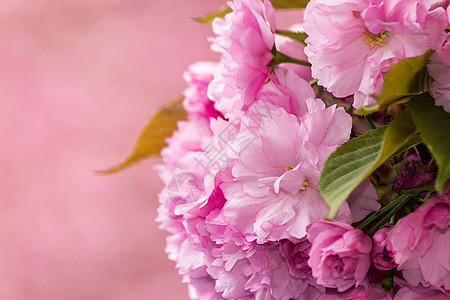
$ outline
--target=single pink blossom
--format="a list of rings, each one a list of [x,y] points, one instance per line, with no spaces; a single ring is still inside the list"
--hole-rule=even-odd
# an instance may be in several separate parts
[[[167,250],[170,258],[176,261],[178,270],[183,276],[183,280],[189,283],[191,295],[204,299],[216,299],[220,298],[231,299],[245,299],[253,294],[244,287],[250,276],[243,271],[250,265],[246,257],[246,250],[249,246],[238,243],[240,236],[235,237],[228,235],[229,239],[221,244],[215,243],[213,235],[219,235],[227,230],[227,224],[218,222],[217,218],[226,200],[219,187],[208,196],[200,197],[195,202],[189,202],[188,199],[180,200],[172,214],[179,217],[178,222],[181,226],[177,228],[178,232],[168,238]]]
[[[205,193],[201,176],[197,177],[194,173],[180,172],[178,169],[176,173],[167,185],[158,196],[160,203],[158,210],[158,216],[157,221],[161,222],[160,228],[165,229],[173,233],[183,232],[184,230],[182,223],[183,217],[178,213],[176,211],[180,205],[193,204],[205,195]]]
[[[251,267],[247,272],[252,275],[246,285],[251,291],[257,292],[257,299],[287,299],[316,300],[320,294],[324,292],[324,288],[317,285],[312,277],[299,277],[291,275],[287,264],[284,258],[281,254],[277,244],[268,243],[268,244],[254,246],[251,252],[249,252],[248,257]]]
[[[363,283],[370,266],[370,252],[372,248],[372,244],[371,240],[363,231],[355,229],[350,225],[345,223],[333,221],[319,221],[309,226],[307,238],[312,244],[310,255],[309,264],[312,270],[313,277],[317,279],[317,283],[326,287],[335,288],[340,292],[344,291],[355,285],[358,286]]]
[[[450,196],[448,191],[441,196],[436,196],[429,200],[412,213],[400,219],[388,235],[394,255],[394,259],[407,282],[413,286],[417,286],[421,283],[427,287],[430,285],[450,292],[450,252],[448,248],[450,244]]]
[[[161,155],[163,158],[164,164],[164,168],[158,167],[157,170],[164,182],[168,183],[174,175],[173,173],[180,159],[189,153],[192,152],[202,151],[202,143],[206,140],[210,141],[212,134],[209,124],[209,120],[205,118],[197,118],[189,121],[182,121],[178,122],[178,130],[175,131],[172,137],[166,139],[168,146],[161,151]],[[170,172],[166,174],[163,172],[170,170]]]
[[[268,243],[261,245],[246,242],[241,235],[236,233],[221,217],[221,210],[226,200],[221,190],[219,186],[208,198],[200,200],[192,205],[182,208],[183,224],[192,246],[203,253],[194,260],[206,266],[206,273],[215,280],[215,291],[220,294],[220,298],[229,299],[308,299],[314,299],[325,290],[316,286],[314,279],[310,276],[297,277],[291,275],[286,261],[281,253],[279,243]],[[183,256],[177,259],[180,269],[190,267],[191,261]],[[192,283],[193,272],[189,272],[189,279]]]
[[[389,228],[382,228],[376,232],[372,237],[373,241],[373,248],[371,253],[371,257],[373,265],[378,269],[383,270],[389,270],[395,268],[397,265],[394,260],[393,255],[393,251],[392,246],[388,238]]]
[[[287,112],[296,116],[299,117],[308,112],[306,99],[315,99],[315,93],[308,82],[291,69],[284,68],[288,65],[284,63],[285,67],[280,67],[275,70],[273,75],[269,75],[270,80],[264,87],[258,95],[257,100],[261,100],[272,103],[274,105],[282,108]]]
[[[208,141],[212,136],[210,125],[210,118],[216,118],[222,115],[214,108],[214,104],[207,96],[207,87],[213,78],[213,74],[217,67],[217,63],[207,62],[197,62],[189,67],[188,71],[184,73],[184,78],[188,84],[188,88],[184,92],[184,96],[183,105],[187,113],[188,121],[182,121],[178,122],[178,128],[171,137],[166,139],[168,146],[161,151],[164,162],[164,167],[161,166],[155,167],[164,182],[168,184],[174,175],[173,171],[176,168],[177,162],[189,152],[202,151],[202,144],[206,138]]]
[[[234,11],[226,15],[224,19],[216,18],[213,22],[213,30],[217,35],[211,48],[223,54],[221,64],[214,78],[209,86],[208,93],[209,98],[215,101],[215,107],[227,117],[234,112],[250,105],[255,99],[257,94],[266,80],[271,68],[267,66],[273,56],[271,52],[275,42],[274,34],[277,24],[277,18],[276,13],[270,1],[250,0],[245,1],[237,0],[233,2],[228,2],[228,6]]]
[[[189,294],[192,299],[198,298],[201,299],[211,299],[211,300],[220,298],[220,293],[216,292],[215,287],[215,280],[206,271],[205,261],[203,252],[198,250],[189,240],[185,233],[180,232],[180,233],[172,235],[167,238],[166,252],[168,253],[170,259],[175,261],[180,273],[183,277],[183,282],[188,283],[189,289]]]
[[[188,71],[184,73],[183,77],[189,86],[184,92],[184,97],[183,105],[190,119],[201,117],[209,119],[210,118],[216,118],[222,115],[214,107],[214,102],[207,97],[207,90],[209,83],[213,80],[214,72],[218,69],[218,64],[213,62],[198,62],[189,66]]]
[[[280,250],[281,254],[286,260],[289,269],[290,275],[298,277],[306,277],[311,276],[311,269],[308,264],[309,256],[309,252],[311,248],[311,243],[304,236],[298,243],[294,243],[288,240],[282,240],[280,243]]]
[[[323,163],[329,154],[350,137],[351,119],[342,108],[331,107],[325,108],[323,101],[311,99],[306,100],[309,111],[299,118],[278,107],[264,101],[259,101],[249,108],[249,112],[241,121],[240,130],[235,139],[236,152],[239,158],[232,167],[232,179],[222,183],[221,187],[227,200],[224,206],[224,217],[230,224],[244,235],[248,241],[256,241],[261,244],[270,241],[278,241],[286,238],[295,242],[305,236],[308,225],[324,218],[329,212],[329,208],[318,191],[318,180]],[[350,212],[345,202],[336,218],[346,222],[351,222]]]
[[[318,83],[326,88],[337,97],[344,97],[354,94],[354,107],[358,108],[364,105],[371,104],[375,101],[370,95],[380,92],[383,84],[383,74],[387,72],[393,64],[404,58],[421,55],[428,49],[436,49],[440,47],[446,38],[445,30],[447,23],[443,2],[431,1],[388,0],[384,1],[372,0],[340,0],[336,1],[320,0],[311,0],[306,7],[304,18],[305,22],[304,28],[308,36],[306,40],[307,46],[305,52],[312,65],[312,76],[319,79]]]

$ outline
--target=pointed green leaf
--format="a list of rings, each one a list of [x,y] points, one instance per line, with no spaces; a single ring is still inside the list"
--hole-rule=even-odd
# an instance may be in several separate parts
[[[275,9],[288,9],[305,8],[309,0],[270,0]]]
[[[438,191],[442,192],[444,186],[447,181],[450,180],[450,114],[444,111],[442,107],[434,105],[434,99],[427,93],[413,98],[407,105],[407,109],[409,110],[413,120],[423,140],[435,158],[438,166],[438,171],[435,186]]]
[[[99,174],[107,174],[116,172],[137,163],[143,159],[152,156],[159,156],[162,149],[167,146],[165,139],[171,136],[177,128],[177,122],[186,119],[186,113],[182,104],[183,98],[178,100],[160,110],[154,115],[141,132],[137,141],[131,153],[120,163],[105,170],[98,171]]]
[[[341,205],[358,185],[388,159],[395,154],[401,149],[406,149],[405,145],[412,145],[411,141],[416,135],[414,126],[408,111],[401,111],[391,123],[387,125],[368,132],[362,135],[352,139],[343,144],[335,151],[331,154],[325,162],[323,168],[319,181],[319,190],[325,201],[330,207],[330,212],[329,217],[333,218]]]
[[[233,11],[232,10],[232,9],[226,5],[218,10],[205,15],[202,17],[192,18],[196,21],[200,23],[209,23],[213,21],[216,17],[220,18],[224,18],[225,15]]]
[[[361,107],[354,112],[362,115],[372,113],[400,103],[408,102],[412,97],[424,92],[428,91],[428,80],[429,80],[426,68],[426,64],[428,63],[428,59],[432,52],[432,50],[428,50],[424,55],[403,59],[396,64],[385,74],[382,93],[372,96],[377,99],[377,103]]]
[[[305,45],[306,47],[305,39],[308,37],[306,33],[302,32],[298,32],[283,30],[276,30],[276,33],[280,35],[288,37],[301,43]]]
[[[283,63],[293,63],[301,65],[310,67],[312,65],[308,61],[302,60],[292,57],[280,52],[276,51],[275,53],[274,62],[276,65]]]

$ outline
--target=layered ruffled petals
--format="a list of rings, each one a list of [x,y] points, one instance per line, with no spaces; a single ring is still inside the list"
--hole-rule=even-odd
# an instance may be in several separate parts
[[[450,233],[449,229],[450,223],[450,196],[448,192],[442,196],[432,198],[414,212],[401,219],[390,232],[388,236],[393,250],[395,263],[399,264],[398,269],[403,271],[403,276],[410,285],[415,286],[421,284],[425,286],[430,286],[450,292],[450,253],[447,246],[450,245]]]
[[[215,101],[215,107],[227,117],[254,102],[257,94],[265,82],[270,71],[268,64],[273,57],[271,51],[275,42],[274,34],[277,23],[277,17],[274,9],[269,1],[251,0],[247,1],[238,0],[227,3],[233,11],[226,15],[224,19],[216,18],[213,22],[213,30],[217,35],[212,46],[213,50],[223,53],[221,65],[208,89],[208,96]]]
[[[312,65],[312,76],[319,79],[318,83],[324,86],[336,97],[344,97],[354,94],[354,107],[358,108],[364,105],[371,104],[375,101],[370,95],[381,92],[383,76],[395,63],[404,58],[421,55],[428,49],[438,49],[443,43],[446,36],[445,31],[447,24],[445,9],[436,1],[411,1],[407,0],[395,1],[345,0],[337,1],[313,0],[308,3],[304,17],[305,23],[304,28],[308,36],[305,52]]]
[[[250,108],[248,115],[241,124],[241,134],[237,135],[244,141],[253,141],[239,150],[239,157],[232,169],[233,179],[220,184],[228,202],[224,205],[224,216],[229,223],[245,236],[247,240],[261,243],[283,239],[298,240],[305,236],[308,225],[325,217],[329,212],[329,208],[320,195],[317,185],[321,167],[326,157],[348,138],[351,126],[351,120],[343,110],[332,107],[326,108],[321,100],[307,99],[308,112],[303,114],[299,118],[272,104],[261,101]],[[351,222],[351,214],[345,202],[337,217],[340,221]],[[254,120],[254,126],[245,124],[248,120]],[[271,116],[263,114],[268,107]]]

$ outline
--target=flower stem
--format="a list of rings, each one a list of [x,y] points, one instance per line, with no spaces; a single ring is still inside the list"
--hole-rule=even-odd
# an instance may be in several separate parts
[[[377,128],[375,124],[374,123],[373,119],[368,115],[367,114],[366,118],[370,125],[372,129],[376,129]]]
[[[392,226],[394,219],[395,213],[413,198],[423,204],[435,190],[435,186],[426,186],[418,188],[410,189],[405,191],[406,193],[402,195],[369,217],[356,227],[358,229],[363,229],[379,217],[385,213],[389,211],[389,213],[376,225],[372,229],[368,231],[368,235],[372,236],[375,232],[377,230],[387,222],[390,220]],[[417,198],[418,195],[424,192],[428,192],[424,199]]]
[[[313,86],[317,84],[318,80],[319,79],[314,79],[310,81],[309,82],[311,86]]]
[[[392,208],[396,206],[401,200],[401,197],[398,198],[387,205],[381,209],[377,212],[372,215],[363,222],[357,226],[357,229],[362,229],[364,228],[375,220],[381,215],[388,211]]]
[[[278,51],[277,51],[275,55],[275,64],[277,65],[283,63],[293,63],[306,66],[311,66],[311,64],[309,62],[291,57]]]
[[[396,199],[396,201],[399,200],[398,204],[378,223],[372,228],[366,234],[372,237],[374,233],[386,223],[390,218],[396,214],[398,210],[399,210],[412,199],[412,196],[408,194],[405,194]]]
[[[423,192],[431,192],[431,193],[436,191],[434,186],[422,186],[424,187],[415,188],[407,190],[406,189],[406,193],[417,196]]]
[[[390,291],[393,287],[393,270],[388,270],[386,274],[384,278],[383,278],[381,283],[384,290],[386,291]]]

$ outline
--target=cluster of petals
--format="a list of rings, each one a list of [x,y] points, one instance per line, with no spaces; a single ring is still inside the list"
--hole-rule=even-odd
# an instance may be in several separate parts
[[[241,142],[241,147],[238,151],[238,159],[231,168],[232,178],[224,181],[221,186],[227,200],[224,206],[224,216],[228,223],[239,231],[249,241],[256,241],[260,244],[269,241],[288,239],[295,241],[305,236],[307,226],[325,217],[329,212],[329,208],[320,195],[318,188],[318,180],[322,164],[328,155],[350,137],[351,119],[342,108],[326,107],[321,100],[309,98],[306,102],[307,111],[299,117],[288,113],[283,109],[261,100],[250,107],[248,114],[242,119],[241,130],[235,137],[241,141],[252,141],[247,143]],[[337,219],[346,222],[352,222],[351,212],[345,203],[338,214]]]
[[[388,236],[390,229],[386,227],[377,231],[373,236],[373,248],[371,253],[371,257],[373,265],[378,269],[383,270],[390,270],[396,267],[397,265],[394,260],[393,248]]]
[[[273,57],[271,51],[275,43],[275,31],[277,24],[277,15],[270,1],[252,0],[236,0],[227,4],[233,11],[226,15],[224,19],[216,18],[213,22],[213,30],[217,35],[211,49],[222,53],[222,62],[214,78],[209,86],[208,95],[215,103],[215,107],[227,116],[248,106],[254,101],[258,92],[265,82],[271,68],[267,66]]]
[[[312,76],[319,79],[318,83],[323,86],[336,97],[343,97],[354,95],[353,107],[358,108],[365,105],[374,103],[374,99],[370,95],[381,92],[383,81],[383,75],[397,62],[404,58],[422,55],[429,49],[437,49],[441,47],[446,38],[447,19],[445,9],[446,1],[379,0],[340,0],[336,1],[322,0],[311,0],[307,5],[304,17],[305,22],[304,28],[308,36],[306,40],[307,46],[305,51],[312,65]]]
[[[166,250],[188,286],[191,299],[393,299],[380,286],[368,282],[367,275],[371,264],[382,270],[390,270],[398,265],[409,285],[402,290],[407,294],[420,284],[442,292],[448,290],[448,279],[441,271],[448,267],[444,261],[435,262],[434,267],[441,270],[432,277],[423,264],[449,236],[442,229],[449,226],[448,221],[433,205],[448,208],[448,201],[432,200],[390,229],[380,229],[372,239],[349,224],[361,221],[366,215],[380,208],[376,190],[367,178],[342,205],[333,221],[323,221],[330,209],[320,194],[318,187],[320,173],[327,157],[338,147],[349,139],[352,127],[352,118],[342,107],[328,106],[317,97],[308,80],[312,79],[309,68],[282,64],[274,68],[267,66],[273,58],[272,47],[293,57],[305,59],[304,46],[275,35],[277,19],[270,1],[250,0],[236,0],[227,4],[234,10],[223,18],[212,21],[216,35],[212,48],[223,54],[220,63],[196,63],[184,74],[188,85],[183,104],[189,119],[178,123],[178,130],[167,141],[168,145],[162,152],[164,165],[156,167],[166,186],[159,196],[160,205],[158,220],[162,228],[169,231]],[[437,49],[444,41],[441,35],[442,1],[420,1],[416,6],[405,0],[395,1],[310,0],[305,18],[305,28],[310,36],[305,52],[313,65],[313,77],[337,96],[341,97],[355,94],[355,106],[367,104],[367,96],[373,94],[382,83],[382,75],[399,59],[424,53],[429,48]],[[362,38],[373,38],[385,31],[389,33],[382,45],[372,45]],[[402,229],[412,231],[405,243],[406,235],[396,239]],[[408,217],[419,224],[412,226]]]
[[[291,70],[278,69],[272,77],[272,86],[262,90],[248,110],[241,115],[241,122],[235,123],[223,119],[220,114],[210,115],[209,120],[201,110],[208,114],[208,103],[202,73],[187,76],[190,86],[185,94],[189,121],[179,123],[179,129],[168,141],[168,146],[163,152],[165,165],[157,167],[166,185],[160,196],[159,220],[162,228],[173,233],[168,237],[166,250],[171,259],[175,260],[183,281],[189,284],[191,297],[203,299],[316,299],[325,292],[325,288],[317,284],[308,265],[310,242],[305,238],[307,226],[325,217],[329,211],[317,188],[321,166],[330,153],[350,137],[351,119],[342,108],[326,107],[320,99],[314,99],[314,93],[308,83]],[[206,170],[203,165],[214,150],[220,150],[225,160]],[[354,219],[348,205],[344,203],[337,219],[350,224]],[[365,214],[373,210],[365,207]],[[206,130],[200,134],[199,128]]]
[[[430,88],[430,92],[432,96],[435,100],[435,104],[443,107],[446,112],[450,113],[450,33],[444,45],[431,55],[429,59],[429,63],[427,66],[430,75],[433,79]],[[449,8],[448,11],[450,12]]]
[[[404,279],[412,286],[417,286],[421,284],[425,287],[433,287],[450,293],[450,252],[448,248],[450,244],[450,196],[448,192],[440,196],[436,196],[425,203],[412,213],[400,219],[388,235],[391,244],[394,259],[398,269],[402,271]]]
[[[171,181],[178,162],[186,155],[191,152],[197,152],[202,150],[202,144],[205,139],[209,139],[212,135],[210,127],[210,120],[221,117],[221,113],[214,108],[214,103],[207,97],[207,89],[209,84],[213,78],[214,74],[218,67],[218,63],[208,62],[198,62],[188,67],[188,71],[184,73],[184,78],[188,84],[188,88],[184,92],[183,106],[186,111],[188,116],[188,120],[178,122],[178,130],[174,132],[173,136],[166,140],[168,147],[164,148],[161,152],[164,161],[164,165],[156,168],[166,185]]]
[[[343,292],[354,286],[359,286],[364,282],[371,263],[370,257],[370,253],[372,249],[372,240],[362,231],[354,228],[350,225],[342,222],[320,221],[313,224],[308,230],[307,238],[312,243],[310,254],[309,264],[311,267],[313,276],[317,279],[317,283],[326,287],[332,288],[336,288],[338,292]]]
[[[183,105],[190,118],[206,118],[207,120],[221,116],[221,113],[214,108],[214,103],[207,96],[207,90],[210,83],[214,79],[214,74],[217,70],[219,66],[216,62],[197,62],[189,66],[188,71],[184,73],[183,77],[188,84],[188,88],[184,92],[184,98]]]

